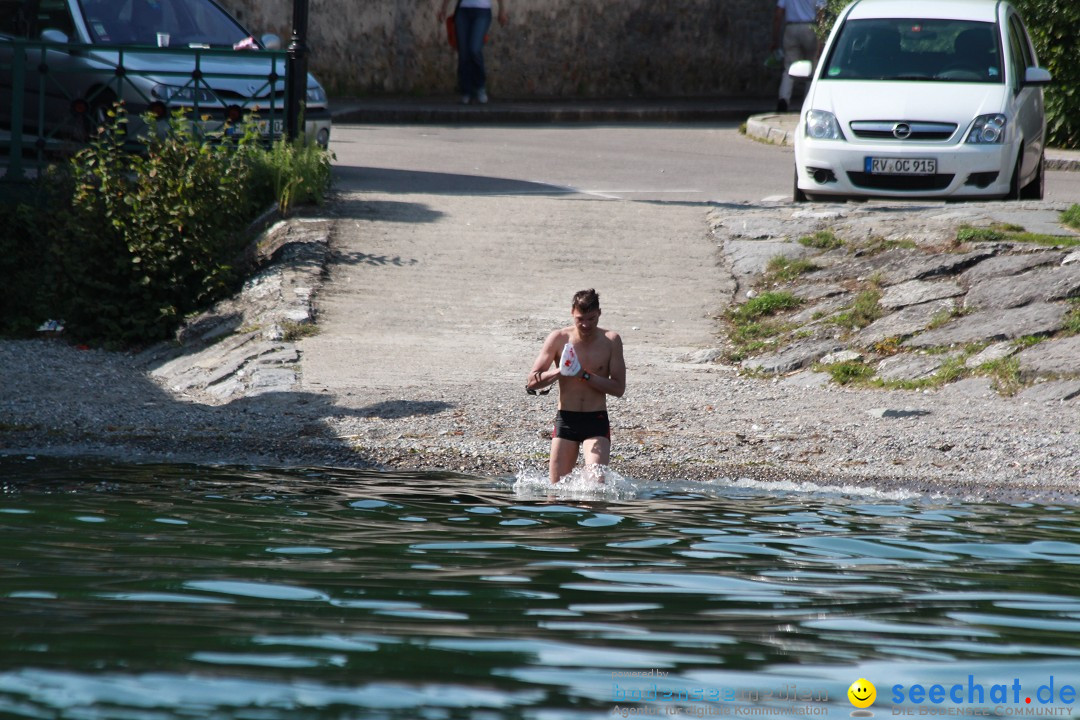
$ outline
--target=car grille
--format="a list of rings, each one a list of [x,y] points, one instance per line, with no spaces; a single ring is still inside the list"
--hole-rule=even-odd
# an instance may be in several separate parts
[[[903,141],[942,142],[949,140],[956,133],[957,125],[953,123],[925,122],[914,121],[852,121],[849,127],[855,136],[862,139]]]
[[[860,172],[847,172],[848,177],[851,183],[857,187],[868,189],[906,191],[937,191],[946,189],[954,179],[954,174],[941,174],[922,176],[877,175]]]

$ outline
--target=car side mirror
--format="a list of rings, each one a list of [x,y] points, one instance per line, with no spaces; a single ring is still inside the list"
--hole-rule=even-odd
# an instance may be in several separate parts
[[[794,78],[810,78],[812,74],[813,66],[810,60],[802,60],[792,63],[788,69],[788,75]]]
[[[42,40],[49,43],[64,44],[69,44],[69,37],[63,32],[59,30],[50,28],[42,31],[41,36]]]
[[[269,33],[261,36],[260,40],[264,47],[269,50],[280,50],[282,46],[281,38],[275,34]]]
[[[1049,71],[1040,67],[1029,67],[1025,69],[1024,84],[1038,86],[1046,85],[1051,82],[1052,77]]]

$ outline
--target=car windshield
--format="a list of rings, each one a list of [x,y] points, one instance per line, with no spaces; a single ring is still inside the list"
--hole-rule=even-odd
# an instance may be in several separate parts
[[[149,45],[163,45],[186,47],[231,47],[248,37],[248,32],[210,0],[79,0],[93,42],[116,44]]]
[[[918,19],[905,18],[849,20],[844,24],[828,58],[822,77],[829,79],[865,80],[1002,83],[1004,75],[996,25],[992,23],[958,20]]]

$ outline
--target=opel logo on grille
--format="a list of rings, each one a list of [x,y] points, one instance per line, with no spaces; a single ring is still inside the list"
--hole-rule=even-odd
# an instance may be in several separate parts
[[[909,137],[912,131],[910,125],[906,123],[898,123],[893,127],[892,134],[898,139],[905,139]]]

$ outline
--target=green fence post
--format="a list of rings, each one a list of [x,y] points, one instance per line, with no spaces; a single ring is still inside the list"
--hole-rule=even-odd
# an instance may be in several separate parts
[[[23,42],[16,39],[13,43],[12,78],[11,137],[9,152],[9,164],[6,180],[21,181],[24,177],[22,157],[23,135],[23,121],[25,82],[25,46]]]

